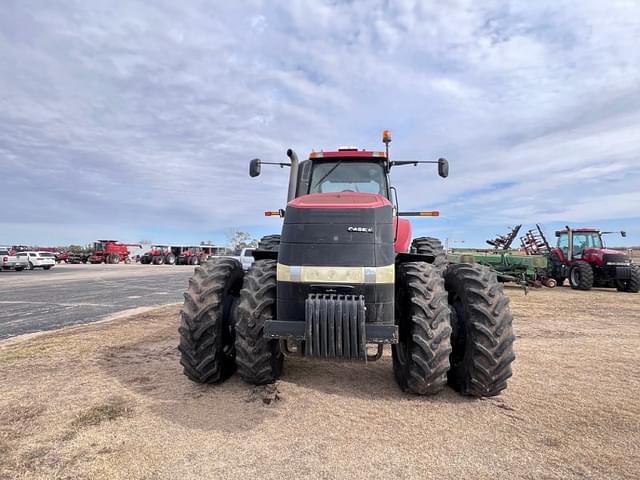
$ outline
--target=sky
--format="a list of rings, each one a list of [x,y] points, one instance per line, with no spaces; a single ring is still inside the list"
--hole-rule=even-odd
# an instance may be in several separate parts
[[[413,220],[414,235],[433,235],[462,246],[478,246],[516,224],[542,224],[548,233],[565,224],[628,231],[628,237],[609,240],[616,245],[640,245],[640,7],[637,1],[366,1],[100,1],[3,0],[0,27],[0,244],[81,245],[99,238],[115,238],[125,242],[191,243],[209,240],[224,244],[234,230],[246,231],[257,237],[280,231],[281,220],[262,213],[286,206],[287,170],[264,167],[260,178],[248,177],[248,160],[285,161],[288,147],[305,159],[310,151],[348,145],[382,150],[381,130],[392,130],[391,157],[396,160],[449,158],[450,178],[440,179],[432,165],[398,167],[391,170],[401,209],[439,209],[441,217]]]

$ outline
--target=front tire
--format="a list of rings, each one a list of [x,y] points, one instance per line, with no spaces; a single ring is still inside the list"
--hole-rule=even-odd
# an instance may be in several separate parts
[[[445,283],[451,308],[452,343],[451,366],[448,376],[450,386],[464,395],[483,397],[495,396],[507,387],[507,381],[512,375],[511,364],[515,358],[513,350],[513,343],[515,339],[512,328],[512,316],[508,305],[510,299],[504,294],[503,285],[497,281],[496,274],[486,266],[475,264],[456,264],[448,267],[445,277]]]
[[[176,261],[176,259],[174,255],[172,254],[170,254],[166,256],[165,257],[164,263],[168,265],[174,265]]]
[[[640,265],[631,265],[631,277],[627,280],[621,280],[617,281],[617,287],[618,291],[632,293],[638,293],[640,290]]]
[[[27,270],[32,270],[30,271],[34,270],[34,266],[32,262],[30,261],[29,260]]]
[[[437,394],[446,386],[451,349],[450,340],[451,331],[450,322],[450,312],[447,302],[447,294],[444,287],[444,281],[440,271],[433,265],[423,262],[411,262],[398,265],[396,275],[396,320],[399,326],[399,343],[392,346],[392,355],[394,375],[397,382],[403,391],[421,395]]]
[[[255,385],[262,385],[272,383],[281,375],[284,358],[277,340],[268,340],[263,337],[264,326],[265,320],[276,319],[276,260],[259,260],[254,262],[245,275],[244,285],[240,293],[240,301],[237,312],[236,335],[236,361],[239,376],[247,383]]]
[[[594,281],[594,273],[590,264],[584,261],[577,261],[571,269],[569,277],[571,288],[581,290],[589,290],[593,287]]]
[[[194,382],[203,383],[217,383],[223,381],[232,375],[235,370],[234,326],[233,315],[243,280],[243,269],[238,261],[228,258],[221,258],[216,261],[196,269],[189,283],[188,291],[184,295],[185,300],[181,313],[180,337],[179,350],[181,354],[180,362],[184,369],[184,374]]]

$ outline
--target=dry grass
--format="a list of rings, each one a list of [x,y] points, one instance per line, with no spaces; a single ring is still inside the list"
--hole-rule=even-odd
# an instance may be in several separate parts
[[[111,421],[130,413],[131,409],[125,400],[118,397],[107,399],[107,402],[99,405],[94,406],[85,411],[81,412],[71,423],[72,426],[79,428],[98,425],[106,421]]]
[[[403,395],[393,382],[389,355],[370,365],[321,363],[288,358],[284,376],[275,386],[254,388],[242,384],[236,377],[219,386],[194,385],[182,375],[176,348],[178,307],[170,307],[106,323],[67,329],[12,343],[0,343],[0,479],[63,478],[396,478],[637,478],[640,451],[640,296],[609,291],[575,292],[567,288],[532,290],[526,298],[520,289],[510,288],[517,338],[514,376],[508,390],[499,397],[481,400],[466,399],[449,390],[429,399]]]

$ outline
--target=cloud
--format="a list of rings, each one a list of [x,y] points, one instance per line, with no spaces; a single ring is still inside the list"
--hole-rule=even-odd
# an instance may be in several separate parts
[[[73,236],[81,243],[112,232],[129,241],[160,234],[156,241],[194,241],[213,237],[221,240],[231,227],[250,229],[258,235],[279,228],[260,213],[284,205],[286,171],[265,169],[259,180],[247,177],[248,159],[281,160],[287,147],[295,147],[302,157],[310,150],[353,144],[376,148],[382,128],[394,130],[394,158],[430,159],[446,155],[451,161],[451,178],[438,180],[433,169],[408,167],[393,171],[403,208],[440,208],[443,217],[415,224],[415,233],[435,232],[479,244],[506,223],[618,222],[633,232],[638,225],[637,189],[640,179],[640,50],[633,48],[640,32],[640,7],[634,2],[438,2],[253,2],[72,2],[62,5],[7,2],[0,20],[0,160],[2,171],[1,201],[7,208],[0,229],[0,243],[55,243]]]

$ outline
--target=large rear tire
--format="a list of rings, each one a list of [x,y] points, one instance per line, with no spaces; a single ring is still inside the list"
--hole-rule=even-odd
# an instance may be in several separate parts
[[[240,293],[240,301],[237,312],[236,335],[236,361],[239,376],[247,383],[255,385],[260,385],[272,383],[281,375],[284,358],[277,340],[268,340],[263,337],[264,326],[265,320],[276,318],[276,260],[259,260],[254,262],[245,275],[244,285]]]
[[[412,241],[411,251],[415,253],[434,256],[434,260],[432,264],[441,272],[445,270],[447,264],[446,253],[443,248],[441,241],[439,239],[432,237],[418,237]]]
[[[172,254],[170,254],[165,256],[165,264],[170,265],[174,265],[176,262],[176,257]]]
[[[281,236],[278,234],[273,234],[271,235],[265,236],[260,239],[257,249],[259,250],[274,251],[278,251],[279,249],[280,240]]]
[[[572,289],[585,290],[589,290],[593,287],[594,281],[594,273],[590,264],[584,261],[577,261],[572,267],[569,276],[570,284]]]
[[[153,264],[156,265],[163,265],[164,263],[164,256],[160,255],[158,256],[153,257]]]
[[[640,265],[631,265],[631,277],[627,280],[617,280],[617,287],[618,291],[632,293],[636,293],[640,292]]]
[[[435,266],[424,262],[411,262],[398,265],[396,273],[396,321],[399,327],[399,343],[392,346],[393,369],[396,380],[403,391],[421,395],[435,394],[441,391],[446,385],[451,350],[450,339],[451,332],[450,315],[442,274]]]
[[[508,305],[510,299],[504,294],[503,285],[497,281],[496,274],[487,267],[479,264],[455,264],[448,267],[445,277],[445,286],[449,296],[449,304],[451,308],[452,343],[451,366],[448,375],[449,384],[456,390],[464,395],[480,397],[495,396],[507,387],[507,381],[512,375],[511,364],[515,358],[513,350],[513,343],[515,339],[512,328],[512,316]]]
[[[235,370],[235,353],[234,314],[243,280],[242,266],[237,260],[229,258],[221,258],[202,267],[196,268],[189,282],[189,287],[184,296],[185,300],[181,313],[180,337],[179,350],[181,354],[180,362],[184,369],[184,374],[193,381],[200,383],[218,383],[232,375]]]

